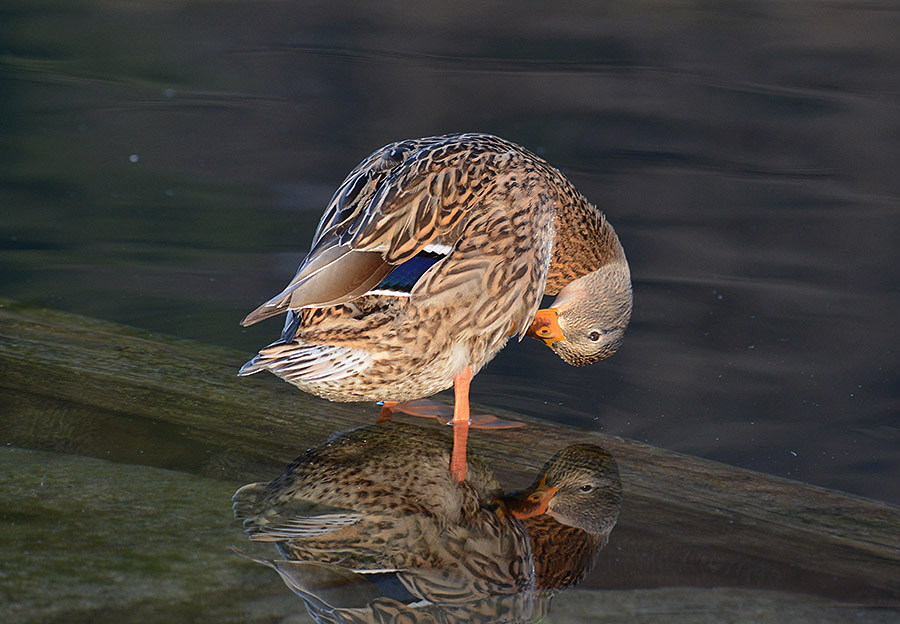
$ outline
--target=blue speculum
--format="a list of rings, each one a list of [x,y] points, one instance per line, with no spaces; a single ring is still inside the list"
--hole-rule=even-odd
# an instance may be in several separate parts
[[[423,251],[412,258],[395,267],[373,290],[389,291],[409,293],[417,282],[428,269],[443,258],[444,254]]]

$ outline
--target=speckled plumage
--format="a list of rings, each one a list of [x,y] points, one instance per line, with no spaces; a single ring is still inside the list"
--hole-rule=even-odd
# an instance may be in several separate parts
[[[451,441],[434,430],[403,423],[385,422],[343,433],[300,456],[274,481],[243,486],[234,495],[234,511],[253,540],[276,544],[285,561],[254,559],[277,570],[290,588],[305,599],[314,618],[321,622],[394,622],[387,614],[401,615],[409,622],[531,622],[545,612],[550,595],[583,579],[616,522],[621,501],[621,487],[615,462],[607,452],[593,445],[573,445],[553,455],[528,489],[504,497],[494,476],[481,461],[470,456],[466,481],[455,481],[446,470]],[[395,578],[410,595],[407,600],[383,594],[379,580],[386,574]],[[554,491],[544,496],[546,486]]]
[[[615,294],[591,290],[596,308],[615,306],[615,315],[603,322],[616,332],[607,350],[586,356],[570,348],[553,348],[570,363],[583,364],[605,357],[614,351],[630,315],[631,297],[627,265],[616,235],[601,213],[559,172],[543,160],[509,141],[485,134],[458,134],[403,141],[385,146],[359,164],[336,191],[317,228],[311,250],[288,288],[245,318],[245,325],[285,311],[289,312],[282,339],[264,349],[241,369],[242,376],[267,369],[303,390],[335,401],[404,401],[429,396],[450,387],[467,365],[474,376],[515,334],[525,334],[544,294],[555,294],[574,281],[608,267],[615,266]],[[392,269],[424,252],[437,250],[440,257],[405,294],[386,294],[378,289]]]
[[[529,540],[520,522],[490,506],[491,501],[500,495],[499,484],[481,461],[469,457],[466,481],[458,482],[446,469],[451,450],[449,439],[419,427],[402,423],[386,422],[346,432],[298,457],[279,477],[270,482],[245,485],[234,496],[235,517],[241,519],[252,540],[275,542],[285,559],[339,565],[354,571],[396,570],[417,571],[404,576],[404,582],[422,592],[440,591],[444,601],[452,599],[454,587],[468,599],[473,591],[486,595],[516,594],[534,587]],[[433,579],[440,587],[430,591],[425,585]]]

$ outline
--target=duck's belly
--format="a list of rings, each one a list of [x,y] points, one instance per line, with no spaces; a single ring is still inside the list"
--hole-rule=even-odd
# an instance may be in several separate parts
[[[456,377],[469,365],[474,376],[505,344],[507,338],[503,336],[500,340],[473,340],[457,342],[437,354],[428,349],[411,349],[373,354],[368,365],[338,379],[315,380],[303,379],[284,379],[305,391],[330,400],[342,402],[367,401],[407,401],[427,397],[452,387]]]

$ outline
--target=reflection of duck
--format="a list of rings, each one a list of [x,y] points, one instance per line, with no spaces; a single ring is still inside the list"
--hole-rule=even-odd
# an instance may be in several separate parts
[[[512,515],[522,520],[531,539],[535,564],[538,589],[562,589],[580,582],[593,566],[597,554],[606,544],[617,520],[622,499],[622,489],[615,460],[607,451],[594,445],[578,444],[559,451],[546,463],[533,484],[521,492],[503,498]]]
[[[532,487],[510,497],[501,497],[497,481],[480,461],[470,457],[467,480],[459,482],[445,470],[450,451],[449,441],[429,430],[405,424],[389,422],[353,430],[303,454],[272,482],[246,485],[234,495],[235,516],[242,520],[252,540],[274,542],[287,561],[262,562],[276,569],[288,585],[305,600],[311,611],[343,609],[349,612],[332,621],[366,621],[373,611],[388,612],[421,614],[440,612],[442,621],[528,621],[544,608],[544,598],[534,590],[561,588],[580,580],[614,525],[621,493],[613,460],[599,448],[583,444],[554,456]],[[544,562],[535,561],[524,525],[537,531],[531,538]],[[572,557],[572,548],[592,548],[592,552]],[[365,617],[360,620],[360,597],[365,597]],[[565,560],[554,564],[556,547]]]
[[[481,134],[458,134],[403,141],[385,146],[359,164],[336,191],[321,220],[310,251],[287,288],[243,319],[244,326],[288,310],[283,336],[243,366],[241,376],[267,369],[303,390],[336,401],[383,401],[387,405],[424,397],[455,386],[454,424],[468,423],[468,381],[516,334],[538,337],[570,364],[585,365],[607,357],[617,349],[631,314],[632,297],[628,265],[614,229],[559,171],[524,149],[500,138]],[[453,458],[453,472],[461,480],[465,468],[464,443]],[[542,295],[559,293],[551,309],[537,311]]]
[[[242,518],[252,541],[274,541],[285,558],[338,564],[354,570],[397,569],[441,569],[466,577],[485,575],[465,567],[487,561],[512,561],[531,557],[527,537],[521,525],[506,514],[498,514],[487,504],[501,493],[499,485],[483,463],[470,457],[467,478],[459,483],[446,469],[450,456],[450,441],[429,430],[403,423],[388,422],[349,431],[301,455],[274,481],[243,486],[234,496],[235,517]],[[496,578],[483,578],[494,586],[516,592],[532,583],[530,567],[520,566],[497,572]]]

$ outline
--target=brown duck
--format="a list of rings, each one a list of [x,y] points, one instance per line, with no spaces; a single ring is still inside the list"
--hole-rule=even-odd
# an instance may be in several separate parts
[[[455,386],[454,416],[457,440],[450,468],[458,479],[464,479],[466,426],[469,422],[468,389],[471,378],[515,335],[540,338],[568,363],[581,366],[606,358],[617,350],[631,316],[632,299],[629,267],[616,234],[601,212],[586,200],[561,173],[539,157],[511,142],[487,134],[467,133],[401,141],[387,145],[363,160],[337,189],[318,225],[311,249],[286,289],[249,314],[241,323],[245,326],[286,311],[288,315],[281,338],[240,368],[240,376],[268,370],[305,391],[334,401],[382,401],[386,417],[396,403],[422,398]],[[558,295],[549,309],[537,310],[543,295]]]

